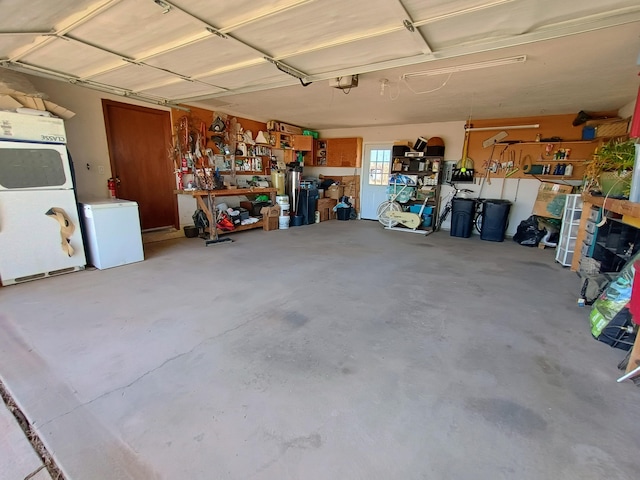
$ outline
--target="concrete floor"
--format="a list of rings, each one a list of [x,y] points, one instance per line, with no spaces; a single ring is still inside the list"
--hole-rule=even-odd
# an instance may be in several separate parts
[[[625,354],[590,338],[587,309],[576,308],[579,278],[553,261],[553,251],[525,248],[511,241],[496,243],[449,237],[446,231],[426,237],[383,230],[377,222],[333,221],[277,232],[249,231],[234,236],[235,243],[206,247],[200,239],[181,239],[145,245],[147,261],[104,271],[87,271],[0,289],[0,375],[57,460],[68,479],[515,479],[636,479],[640,474],[640,413],[637,386],[616,383],[617,363]]]

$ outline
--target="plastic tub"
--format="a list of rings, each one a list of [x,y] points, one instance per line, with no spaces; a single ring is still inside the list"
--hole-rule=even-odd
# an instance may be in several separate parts
[[[336,210],[338,220],[350,220],[351,212],[352,207],[348,207],[344,208],[337,208],[337,212]]]
[[[198,237],[199,231],[198,227],[192,226],[184,226],[183,228],[185,237],[189,238],[193,238]]]

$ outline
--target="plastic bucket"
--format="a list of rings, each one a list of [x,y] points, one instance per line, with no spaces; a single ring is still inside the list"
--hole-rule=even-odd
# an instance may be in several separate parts
[[[303,224],[304,217],[301,215],[297,215],[292,217],[291,218],[291,226],[302,226]]]
[[[283,216],[279,216],[279,229],[288,229],[289,227],[290,219],[289,215],[285,215]]]
[[[289,213],[290,207],[289,203],[285,203],[287,204],[279,204],[281,212],[280,215],[283,216],[289,216]]]

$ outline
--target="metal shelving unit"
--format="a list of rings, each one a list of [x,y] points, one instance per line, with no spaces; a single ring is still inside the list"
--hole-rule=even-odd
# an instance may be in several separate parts
[[[555,260],[563,266],[571,266],[574,253],[576,247],[576,243],[582,212],[583,203],[581,194],[571,194],[566,196],[566,200],[559,240],[556,250]]]

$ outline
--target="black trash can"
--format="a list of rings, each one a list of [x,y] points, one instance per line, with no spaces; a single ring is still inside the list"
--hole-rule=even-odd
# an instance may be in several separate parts
[[[475,199],[454,198],[452,202],[452,212],[450,236],[469,238],[472,233],[476,203]]]
[[[509,200],[491,199],[487,199],[483,205],[482,216],[481,239],[483,240],[500,242],[504,241],[510,210],[512,204]]]

